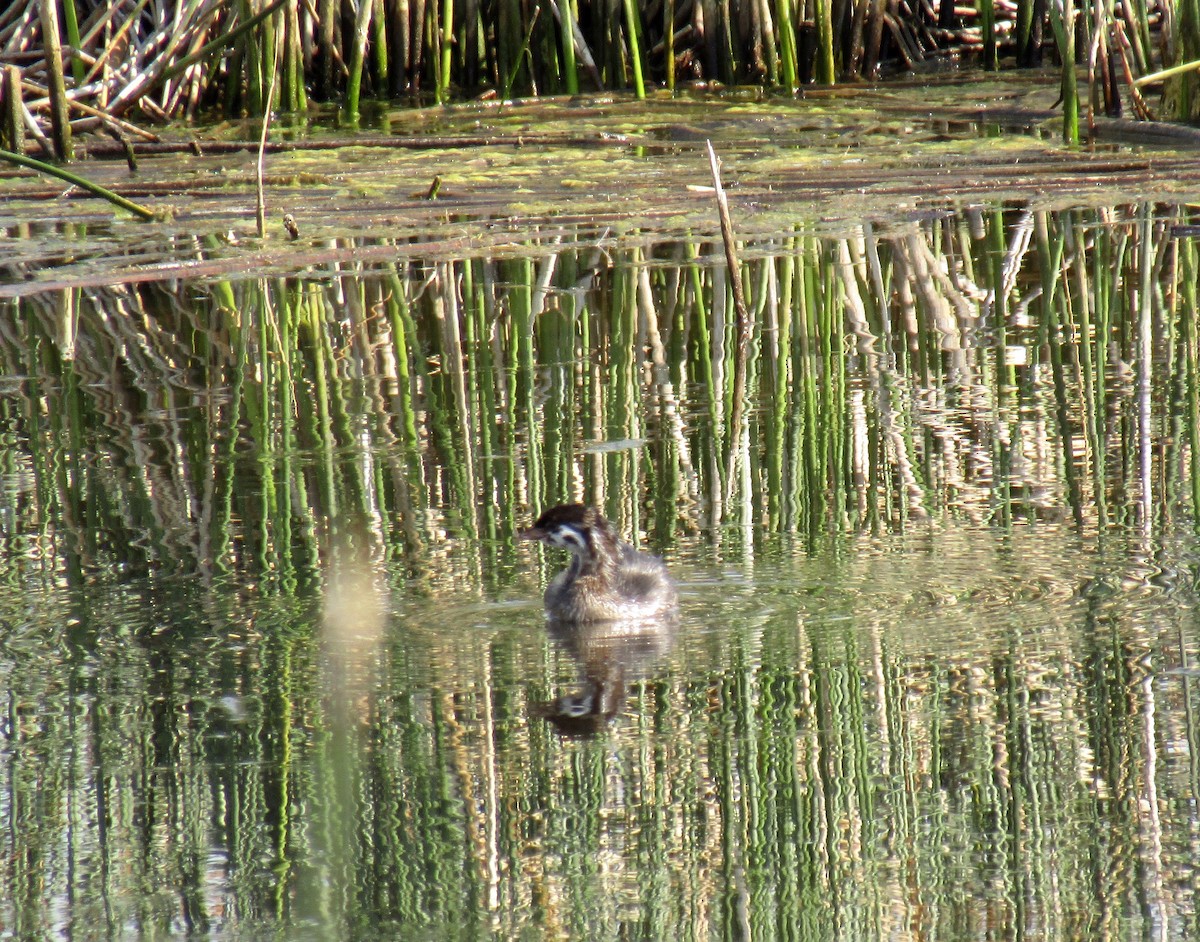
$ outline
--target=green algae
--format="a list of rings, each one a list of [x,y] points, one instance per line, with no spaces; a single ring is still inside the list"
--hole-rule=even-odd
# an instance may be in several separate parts
[[[275,138],[266,165],[266,202],[273,225],[265,245],[253,234],[254,153],[230,142],[237,134],[230,124],[188,135],[201,152],[145,155],[137,175],[113,161],[94,159],[86,165],[89,178],[150,206],[173,205],[177,219],[156,224],[162,277],[174,277],[195,256],[194,239],[215,239],[233,277],[252,271],[244,265],[266,262],[273,270],[312,264],[311,258],[350,259],[372,244],[400,243],[409,255],[491,251],[524,232],[571,219],[577,230],[563,239],[716,231],[703,146],[710,139],[720,156],[738,234],[750,239],[830,220],[879,220],[985,199],[1026,199],[1044,206],[1082,201],[1089,205],[1147,196],[1194,200],[1200,192],[1200,173],[1185,153],[1125,145],[1072,151],[1055,142],[1051,87],[1044,82],[1007,80],[987,86],[900,86],[771,99],[761,95],[651,97],[640,103],[616,96],[437,108],[390,117],[391,135],[367,131],[346,139],[326,130],[301,139],[291,130]],[[0,228],[23,241],[20,270],[0,292],[11,297],[44,282],[117,281],[130,274],[132,255],[145,276],[143,254],[121,244],[131,233],[120,221],[102,220],[93,200],[12,174],[0,178]],[[53,227],[81,221],[104,236],[83,253],[65,256],[54,242]],[[290,213],[302,235],[286,246],[281,218]],[[435,178],[441,181],[437,201],[425,199]]]

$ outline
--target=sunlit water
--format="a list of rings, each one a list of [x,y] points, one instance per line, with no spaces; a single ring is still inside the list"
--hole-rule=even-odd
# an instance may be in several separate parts
[[[1194,915],[1196,629],[1191,578],[1147,563],[1136,545],[1101,553],[1058,524],[999,531],[950,525],[810,552],[780,540],[756,558],[721,561],[702,540],[680,546],[670,560],[683,588],[681,619],[651,644],[607,644],[613,657],[627,656],[628,687],[616,717],[589,736],[564,734],[537,707],[579,689],[585,668],[561,636],[551,639],[536,601],[538,559],[509,549],[525,575],[492,597],[411,598],[394,586],[359,584],[331,615],[317,593],[264,594],[236,583],[140,578],[88,588],[38,586],[5,595],[0,668],[6,688],[3,809],[9,844],[5,933],[14,938],[196,931],[323,938],[341,935],[420,937],[560,932],[567,937],[776,934],[835,939],[921,932],[944,937],[1191,937]]]
[[[0,937],[430,938],[1196,939],[1200,779],[1196,505],[1200,456],[1195,211],[1181,203],[1055,210],[999,201],[865,224],[805,225],[743,244],[749,315],[740,327],[720,241],[593,225],[450,258],[401,245],[348,243],[321,266],[273,278],[246,273],[29,292],[0,311]],[[597,503],[626,537],[664,556],[680,586],[679,617],[662,622],[568,627],[546,622],[540,594],[564,558],[514,537],[541,509],[566,499]]]

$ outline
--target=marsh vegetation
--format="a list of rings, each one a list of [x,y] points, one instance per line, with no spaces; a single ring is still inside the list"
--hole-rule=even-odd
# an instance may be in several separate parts
[[[1199,222],[1195,157],[1112,122],[1091,151],[1066,150],[1046,82],[1008,79],[970,93],[964,81],[894,90],[620,96],[376,110],[371,133],[274,125],[260,184],[245,142],[271,136],[265,121],[173,135],[140,153],[140,170],[94,159],[87,174],[156,209],[152,224],[26,176],[0,179],[0,825],[0,923],[15,937],[767,937],[1192,938],[1197,757],[1197,510],[1200,506]],[[639,59],[643,81],[668,81],[662,63],[709,56],[694,23],[722,24],[719,4],[622,5],[616,20],[564,1],[507,24],[527,47],[501,71],[489,17],[517,6],[404,5],[410,35],[432,44],[410,62],[405,95],[512,79],[509,91],[567,88],[562,23],[574,18],[606,86]],[[664,555],[680,587],[681,613],[670,629],[548,626],[538,600],[560,560],[513,538],[544,507],[567,499],[598,504],[627,539]],[[309,5],[273,8],[253,28],[205,47],[253,11],[198,1],[181,12],[208,18],[179,34],[195,63],[127,100],[254,109],[294,37],[296,62],[323,62]],[[396,5],[360,6],[362,87],[395,79]],[[584,736],[548,723],[547,709],[592,676],[620,691]],[[784,11],[755,3],[758,33],[717,32],[741,82],[757,35],[767,60]],[[716,224],[707,142],[719,153],[734,229],[730,253]],[[105,7],[130,44],[167,4]],[[790,5],[797,38],[849,17],[850,11]],[[694,24],[659,52],[650,16]],[[908,28],[885,10],[878,65]],[[255,191],[265,192],[272,221],[264,239],[252,220]],[[4,42],[37,27],[0,13]],[[349,96],[354,55],[328,88]],[[79,6],[80,43],[100,23]],[[853,7],[869,33],[877,6]]]
[[[735,935],[796,924],[815,936],[894,929],[898,899],[925,928],[1030,922],[1051,936],[1135,937],[1152,924],[1186,937],[1195,746],[1195,519],[1200,401],[1195,210],[1183,205],[1129,204],[1061,212],[1010,204],[832,231],[805,228],[742,244],[751,338],[741,359],[723,254],[715,239],[535,238],[496,254],[338,262],[287,274],[30,291],[0,307],[3,631],[7,795],[4,921],[30,935],[97,920],[111,932],[463,932]],[[538,605],[540,574],[559,564],[513,542],[535,509],[568,497],[601,504],[625,535],[666,554],[684,590],[680,632],[651,650],[610,728],[597,739],[562,738],[535,707],[573,683],[581,643],[546,637]],[[106,875],[87,895],[76,892],[83,872]]]

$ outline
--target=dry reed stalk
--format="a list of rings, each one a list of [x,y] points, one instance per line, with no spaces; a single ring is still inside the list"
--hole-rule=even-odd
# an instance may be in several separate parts
[[[3,107],[3,132],[0,137],[4,147],[13,152],[23,154],[25,149],[24,120],[22,109],[22,99],[20,71],[16,66],[9,65],[4,70]]]
[[[146,141],[157,142],[161,140],[159,136],[138,127],[130,122],[112,116],[101,110],[76,99],[68,98],[69,107],[97,120],[101,124],[141,138]],[[22,89],[45,97],[28,102],[30,109],[35,111],[50,104],[47,89],[29,81],[21,82]],[[79,122],[72,121],[72,127],[77,128]]]
[[[364,0],[357,9],[372,16],[365,50],[373,66],[358,79],[376,94],[415,92],[431,80],[441,95],[473,95],[488,87],[506,94],[519,79],[519,91],[571,92],[577,89],[576,68],[597,88],[633,84],[642,95],[652,79],[672,87],[676,73],[730,81],[754,80],[793,87],[810,78],[832,83],[846,76],[875,76],[888,61],[912,66],[926,58],[984,51],[989,61],[998,45],[1015,44],[1022,64],[1034,63],[1041,50],[1041,30],[1055,5],[1042,0],[990,0],[981,7],[925,0],[607,0],[608,17],[585,14],[582,24],[570,0],[553,0],[549,7],[559,26],[534,22],[547,5],[516,0],[488,3],[477,0]],[[244,21],[246,5],[214,0],[71,0],[80,15],[78,49],[71,48],[72,65],[82,76],[68,96],[115,117],[140,104],[151,115],[170,119],[223,98],[226,109],[261,108],[273,42],[285,42],[280,107],[295,111],[305,108],[304,85],[310,80],[327,101],[345,94],[346,63],[358,41],[350,22],[341,19],[337,0],[260,0],[264,10]],[[1102,0],[1093,0],[1087,29],[1092,82],[1100,82],[1110,114],[1117,106],[1116,81],[1127,58],[1133,75],[1147,73],[1149,58],[1159,56],[1151,30],[1182,30],[1156,0],[1122,0],[1110,11]],[[42,76],[52,66],[40,38],[39,2],[0,4],[0,61],[21,66],[26,80],[53,84]],[[286,2],[285,25],[261,21]],[[50,114],[38,101],[32,106],[44,128],[50,125]],[[1128,50],[1119,47],[1117,24],[1124,24]]]
[[[73,158],[73,150],[61,50],[59,24],[56,0],[40,0],[39,10],[47,71],[50,103],[51,125],[53,133],[54,153],[59,160],[67,162]]]
[[[728,206],[728,200],[721,181],[719,162],[710,140],[706,142],[710,169],[713,182],[727,267],[734,304],[736,340],[731,414],[728,439],[729,447],[727,458],[725,504],[730,503],[738,453],[745,413],[744,406],[747,362],[751,329],[750,316],[746,301],[736,243]]]

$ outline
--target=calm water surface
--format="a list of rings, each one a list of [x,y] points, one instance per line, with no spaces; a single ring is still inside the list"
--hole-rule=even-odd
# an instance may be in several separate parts
[[[537,559],[495,599],[468,593],[413,599],[377,574],[379,610],[363,613],[364,584],[340,599],[355,615],[326,611],[317,593],[265,594],[252,585],[138,578],[92,587],[37,585],[5,593],[4,815],[8,837],[6,935],[100,937],[197,931],[245,935],[443,937],[493,934],[607,938],[672,934],[861,937],[921,930],[940,937],[1193,937],[1195,875],[1195,607],[1188,565],[1161,569],[1136,545],[1089,548],[1065,525],[994,530],[950,525],[809,552],[781,540],[756,559],[719,563],[702,542],[681,546],[672,561],[684,588],[678,625],[550,634],[535,603]],[[593,736],[563,734],[541,715],[546,703],[609,671],[614,660],[628,672],[620,714]]]
[[[716,242],[640,238],[600,245],[532,243],[513,257],[381,262],[266,278],[143,284],[31,295],[0,307],[0,930],[4,938],[685,938],[1196,939],[1200,779],[1196,504],[1200,443],[1194,208],[1142,205],[1054,212],[1001,204],[835,234],[798,231],[747,248],[750,319],[738,320]],[[598,503],[626,536],[666,557],[682,588],[674,622],[573,628],[546,624],[539,593],[563,560],[514,538],[539,509],[569,498]],[[566,707],[588,696],[597,706],[571,718]]]

